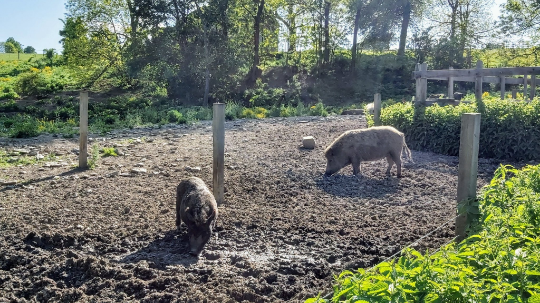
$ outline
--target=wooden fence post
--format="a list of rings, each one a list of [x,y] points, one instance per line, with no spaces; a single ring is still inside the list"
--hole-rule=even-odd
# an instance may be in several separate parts
[[[530,99],[533,100],[535,96],[536,84],[536,76],[537,75],[533,74],[531,76],[531,84]]]
[[[88,152],[87,153],[88,137],[88,91],[80,91],[80,124],[79,128],[80,134],[80,140],[79,155],[79,168],[86,169],[88,166],[87,162],[87,158]]]
[[[517,99],[517,91],[514,87],[514,89],[512,89],[512,99],[515,99],[513,100]]]
[[[454,93],[454,78],[452,77],[448,77],[448,93],[447,98],[455,98],[453,97]],[[453,70],[453,67],[449,67],[449,70]]]
[[[380,93],[376,93],[374,96],[374,122],[375,126],[380,126],[381,124],[380,118],[381,112],[381,97]]]
[[[481,60],[478,60],[476,66],[476,75],[475,92],[476,100],[477,102],[481,102],[482,98],[482,85],[483,79],[482,75],[483,63]]]
[[[415,102],[419,102],[421,99],[421,78],[419,77],[417,78],[416,79],[416,89]],[[417,63],[415,69],[415,71],[420,71],[420,63]]]
[[[420,100],[424,105],[427,98],[427,76],[424,72],[421,79],[421,89],[422,87],[421,94],[421,100]],[[427,63],[422,63],[420,67],[420,71],[425,72],[427,71]]]
[[[213,190],[214,196],[218,205],[222,205],[224,198],[224,153],[225,131],[224,127],[225,113],[225,104],[221,103],[214,103],[213,106]]]
[[[528,75],[526,74],[524,74],[524,79],[523,77],[524,83],[523,100],[526,101],[528,97],[527,94],[528,77]]]
[[[501,100],[504,100],[505,98],[505,93],[506,93],[505,89],[506,81],[506,77],[504,75],[499,77],[500,81],[500,96]]]
[[[480,128],[481,113],[467,113],[462,115],[461,120],[460,146],[459,153],[458,183],[457,192],[457,202],[458,206],[466,200],[476,198],[478,159]],[[455,226],[455,231],[458,243],[466,238],[467,218],[467,213],[461,213],[456,219]]]

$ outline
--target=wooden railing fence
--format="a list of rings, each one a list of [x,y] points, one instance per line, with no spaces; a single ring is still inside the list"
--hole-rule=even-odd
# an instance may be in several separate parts
[[[444,80],[448,81],[448,98],[453,99],[454,93],[454,82],[475,82],[475,90],[476,100],[481,100],[482,96],[482,83],[500,83],[500,95],[501,99],[505,99],[506,89],[506,84],[513,85],[523,85],[523,94],[525,99],[529,96],[531,100],[535,97],[536,83],[536,75],[540,73],[540,67],[523,67],[501,68],[483,68],[483,62],[479,59],[475,69],[455,69],[451,68],[447,70],[427,70],[427,63],[417,64],[416,69],[413,73],[413,76],[416,80],[416,92],[415,101],[426,101],[427,97],[427,80]],[[516,99],[516,91],[512,91],[512,97]],[[530,85],[530,90],[528,95],[528,85]],[[512,76],[524,76],[516,78]]]

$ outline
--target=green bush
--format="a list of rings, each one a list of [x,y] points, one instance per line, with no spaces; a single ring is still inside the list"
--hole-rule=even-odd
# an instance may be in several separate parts
[[[225,112],[225,119],[228,120],[234,120],[241,117],[242,111],[243,111],[243,107],[237,103],[235,102],[228,102],[226,103]]]
[[[492,158],[522,161],[527,160],[540,159],[540,103],[537,98],[531,102],[502,100],[490,97],[484,99],[485,111],[481,118],[481,122],[479,156],[485,158]],[[415,109],[412,104],[402,104],[398,103],[382,109],[381,114],[381,124],[386,125],[391,125],[405,133],[408,146],[413,149],[430,151],[453,156],[457,156],[459,152],[459,140],[462,114],[478,112],[474,103],[440,107],[436,105],[424,108]],[[368,125],[373,125],[372,117],[367,115]]]
[[[169,111],[168,112],[168,121],[172,123],[185,124],[187,121],[185,117],[179,111],[175,110],[171,110]]]
[[[0,100],[6,99],[8,100],[12,100],[20,98],[20,97],[11,86],[5,86],[0,92]]]
[[[20,110],[20,109],[15,101],[11,100],[10,101],[4,102],[0,102],[0,112],[16,112]]]
[[[310,110],[309,114],[313,116],[322,116],[324,117],[328,116],[328,113],[324,106],[325,105],[321,102],[318,103],[310,108]]]
[[[412,249],[406,249],[399,259],[380,263],[371,270],[344,271],[336,277],[337,284],[334,288],[332,302],[456,302],[540,302],[540,165],[525,167],[521,172],[509,166],[500,166],[490,184],[484,189],[478,204],[480,212],[479,219],[472,227],[472,235],[458,244],[452,243],[443,247],[432,255],[423,255]],[[317,297],[306,300],[306,303],[331,301]]]

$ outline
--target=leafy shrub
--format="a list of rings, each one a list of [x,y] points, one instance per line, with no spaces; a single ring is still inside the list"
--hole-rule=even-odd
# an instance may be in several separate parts
[[[491,182],[484,190],[479,202],[480,212],[479,222],[472,229],[474,234],[458,244],[452,243],[443,247],[432,255],[423,255],[412,249],[407,249],[398,260],[380,263],[371,270],[344,271],[336,278],[337,284],[334,288],[333,302],[523,302],[539,302],[540,298],[540,219],[540,165],[525,167],[521,172],[509,166],[500,166]],[[305,302],[331,302],[320,297],[309,299]]]
[[[6,99],[8,100],[12,100],[20,98],[20,97],[11,86],[5,86],[0,92],[0,100]]]
[[[17,91],[21,94],[25,95],[42,96],[63,90],[70,81],[68,76],[63,73],[53,73],[53,71],[50,67],[46,67],[43,69],[31,68],[30,71],[20,74],[15,84]]]
[[[290,117],[295,116],[296,112],[296,108],[292,106],[288,105],[284,105],[282,104],[280,108],[280,117]]]
[[[491,98],[484,99],[485,111],[481,118],[479,156],[486,158],[508,159],[517,161],[539,159],[540,141],[540,102],[537,98],[531,102],[502,100]],[[475,103],[467,104],[463,103],[457,106],[446,106],[442,107],[436,105],[424,108],[415,109],[412,104],[395,104],[383,109],[381,113],[381,121],[383,125],[391,125],[405,133],[408,147],[419,150],[425,150],[453,156],[457,156],[459,152],[459,140],[462,114],[478,112]],[[372,117],[367,115],[368,124],[373,125]]]
[[[233,120],[238,118],[241,117],[243,109],[242,106],[235,102],[227,102],[225,109],[225,119],[228,120]]]
[[[114,157],[118,156],[118,155],[115,148],[113,147],[105,147],[102,149],[103,157],[114,156]]]
[[[29,117],[24,117],[23,119],[19,119],[14,122],[11,126],[9,133],[9,137],[16,138],[25,138],[34,137],[39,134],[38,129],[38,125],[36,119]]]
[[[318,103],[310,108],[310,110],[309,114],[313,116],[321,116],[325,117],[328,116],[328,113],[325,108],[323,103],[321,102]]]
[[[0,112],[15,112],[20,110],[16,102],[12,100],[5,102],[0,102]]]
[[[172,123],[185,124],[187,121],[185,117],[179,111],[175,110],[171,110],[169,111],[168,112],[168,121]]]
[[[242,111],[241,116],[239,117],[244,118],[255,118],[255,112],[250,108],[244,108]]]

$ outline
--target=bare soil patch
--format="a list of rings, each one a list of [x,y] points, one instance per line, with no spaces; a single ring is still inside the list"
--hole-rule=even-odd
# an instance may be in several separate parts
[[[175,188],[181,179],[191,175],[199,176],[212,188],[212,135],[210,122],[159,129],[148,128],[114,133],[92,140],[103,146],[117,146],[124,156],[102,158],[95,170],[79,171],[70,166],[48,167],[41,165],[0,169],[0,179],[20,181],[18,185],[0,186],[0,301],[89,301],[102,302],[125,301],[158,302],[300,302],[322,290],[328,291],[333,281],[332,275],[346,269],[369,268],[455,216],[458,158],[413,151],[414,163],[405,163],[401,180],[395,177],[395,166],[391,178],[385,178],[386,160],[362,164],[363,178],[353,177],[350,166],[333,177],[323,178],[325,164],[323,149],[345,130],[367,127],[362,116],[332,116],[265,119],[226,122],[226,202],[220,206],[217,231],[198,260],[189,255],[185,229],[175,231]],[[62,139],[42,136],[35,139],[0,141],[0,147],[8,150],[26,146],[62,154],[66,163],[77,163],[77,155],[70,151],[78,147],[77,139]],[[436,249],[454,237],[453,223],[420,242],[416,248],[422,251]],[[484,186],[498,165],[494,161],[480,160],[478,187]],[[317,146],[313,151],[300,148],[302,136],[314,135]],[[147,173],[129,173],[135,167],[145,168]]]

